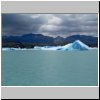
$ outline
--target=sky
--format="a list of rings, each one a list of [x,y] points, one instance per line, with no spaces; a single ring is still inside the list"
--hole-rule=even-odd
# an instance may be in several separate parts
[[[31,33],[34,34],[42,34],[48,36],[56,37],[58,36],[67,37],[73,35],[85,35],[94,36],[98,36],[98,15],[96,14],[2,14],[2,35],[22,35]]]

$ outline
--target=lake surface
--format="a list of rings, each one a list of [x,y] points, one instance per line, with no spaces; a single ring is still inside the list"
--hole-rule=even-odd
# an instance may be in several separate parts
[[[82,51],[52,51],[30,50],[19,50],[17,51],[2,51],[2,86],[97,86],[98,84],[98,50]]]

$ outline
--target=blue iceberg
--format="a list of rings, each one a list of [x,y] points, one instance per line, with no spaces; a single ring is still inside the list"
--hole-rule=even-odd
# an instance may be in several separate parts
[[[74,50],[79,51],[87,50],[94,49],[98,49],[96,48],[92,48],[88,46],[79,40],[77,40],[72,43],[66,44],[68,45],[60,46],[35,46],[35,47],[30,49],[24,48],[23,49],[19,48],[2,48],[3,51],[14,50],[56,50],[69,51],[76,51]]]

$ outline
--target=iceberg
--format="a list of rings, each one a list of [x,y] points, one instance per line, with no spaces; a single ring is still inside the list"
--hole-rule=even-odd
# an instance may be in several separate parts
[[[89,47],[85,44],[82,42],[78,40],[77,40],[74,42],[69,44],[62,47],[62,50],[72,51],[75,50],[81,50],[79,51],[85,50],[89,50],[91,48]]]
[[[56,50],[62,46],[47,46],[41,47],[37,46],[33,48],[35,49],[33,50]]]
[[[3,51],[7,51],[11,49],[10,48],[2,48]]]
[[[72,43],[66,44],[68,45],[60,46],[36,46],[33,48],[28,49],[26,48],[21,49],[23,48],[2,48],[3,51],[14,50],[56,50],[69,51],[78,51],[89,50],[96,49],[98,48],[93,48],[88,46],[79,40],[77,40]]]
[[[88,46],[79,40],[77,40],[72,43],[66,44],[68,45],[60,46],[51,46],[37,47],[33,48],[36,50],[59,50],[70,51],[74,51],[72,50],[76,51],[74,50],[78,51],[77,50],[79,51],[92,49],[92,48]]]
[[[25,48],[2,48],[2,51],[9,51],[22,50],[33,50],[33,48],[29,49]]]

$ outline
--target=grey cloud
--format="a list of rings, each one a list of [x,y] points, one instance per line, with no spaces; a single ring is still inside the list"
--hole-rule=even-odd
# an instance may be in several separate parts
[[[8,34],[15,35],[26,34],[31,32],[34,33],[38,31],[38,27],[44,22],[42,20],[38,18],[39,19],[35,20],[32,18],[31,17],[19,14],[3,14],[2,17],[2,27],[3,33]]]
[[[83,34],[87,35],[96,36],[98,35],[98,15],[96,14],[2,14],[2,33],[5,34],[10,35],[17,35],[31,33],[35,33],[33,34],[39,33],[47,35],[56,36],[67,36],[75,34]],[[60,22],[57,22],[58,21]]]

